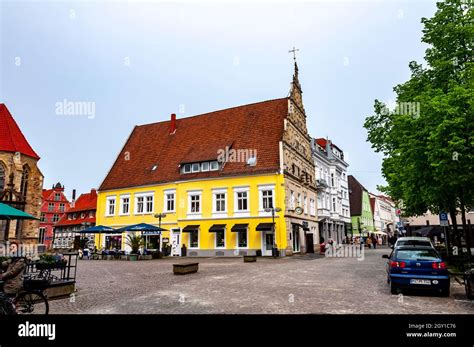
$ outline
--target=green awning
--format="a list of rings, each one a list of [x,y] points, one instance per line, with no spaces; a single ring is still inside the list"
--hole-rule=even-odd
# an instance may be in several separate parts
[[[0,203],[0,220],[19,220],[34,219],[39,220],[39,218],[37,218],[29,214],[17,209],[3,203]]]

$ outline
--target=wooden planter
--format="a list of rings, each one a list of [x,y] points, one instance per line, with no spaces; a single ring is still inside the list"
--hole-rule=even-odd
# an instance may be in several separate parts
[[[192,273],[196,273],[198,271],[198,267],[199,263],[183,263],[179,264],[173,264],[173,273],[176,275],[183,275]]]
[[[255,262],[257,261],[257,256],[255,255],[245,255],[247,256],[243,256],[244,263]]]

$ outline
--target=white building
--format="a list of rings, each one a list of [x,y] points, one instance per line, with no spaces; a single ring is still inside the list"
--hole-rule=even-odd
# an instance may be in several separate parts
[[[344,152],[340,149],[329,140],[322,138],[312,139],[312,148],[316,169],[316,175],[318,191],[317,200],[318,215],[320,236],[326,242],[331,239],[338,243],[342,243],[343,239],[347,236],[351,221],[347,177],[347,169],[348,165],[344,160]]]
[[[388,197],[381,195],[377,195],[369,193],[372,205],[373,203],[374,211],[374,225],[375,231],[388,233],[388,236],[392,236],[395,229],[398,218],[396,215],[396,207],[394,202]]]

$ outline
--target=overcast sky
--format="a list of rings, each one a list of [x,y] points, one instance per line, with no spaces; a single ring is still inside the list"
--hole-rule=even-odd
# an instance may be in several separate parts
[[[66,185],[67,196],[74,187],[81,193],[100,185],[135,124],[168,120],[172,112],[180,118],[234,106],[288,96],[294,61],[288,51],[293,45],[300,49],[297,56],[309,131],[313,137],[328,137],[343,150],[350,165],[349,172],[370,190],[376,191],[376,185],[385,184],[380,171],[381,159],[366,141],[367,134],[362,125],[365,117],[372,114],[374,98],[393,103],[393,87],[409,78],[408,63],[412,60],[422,61],[426,46],[421,43],[421,17],[432,17],[436,8],[433,0],[392,1],[324,1],[294,4],[279,2],[218,4],[214,3],[107,2],[93,1],[82,3],[63,1],[48,2],[38,1],[23,2],[15,0],[1,2],[0,102],[6,103],[31,145],[41,157],[39,165],[45,177],[45,188],[58,181]],[[76,115],[62,114],[57,105],[65,100],[94,103],[95,113]]]

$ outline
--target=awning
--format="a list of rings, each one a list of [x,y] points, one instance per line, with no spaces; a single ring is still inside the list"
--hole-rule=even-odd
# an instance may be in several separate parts
[[[28,219],[39,220],[39,218],[37,218],[31,215],[20,210],[14,208],[6,204],[2,203],[0,203],[0,220],[23,220]]]
[[[213,225],[209,228],[209,232],[215,232],[224,230],[226,226],[225,224],[215,224]]]
[[[199,225],[189,225],[185,227],[182,230],[182,232],[191,232],[198,231],[199,227]]]
[[[295,223],[290,223],[293,225],[297,226],[301,228],[305,231],[310,231],[310,228],[307,226],[301,224]]]
[[[273,223],[260,223],[256,228],[257,231],[262,231],[273,230]]]
[[[240,232],[247,231],[248,227],[248,224],[235,224],[231,229],[232,232]]]

